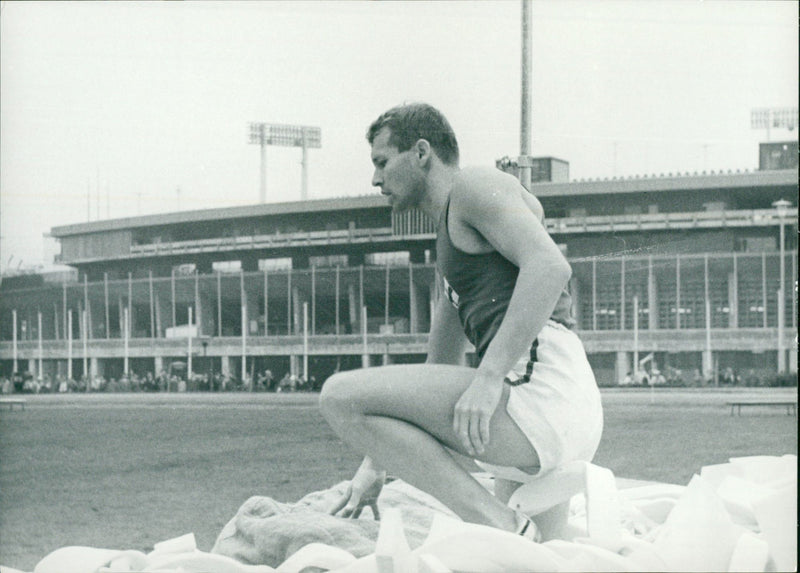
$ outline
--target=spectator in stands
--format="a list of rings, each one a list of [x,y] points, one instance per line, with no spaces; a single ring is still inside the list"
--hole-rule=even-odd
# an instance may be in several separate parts
[[[368,132],[374,171],[372,185],[379,187],[396,213],[418,208],[437,224],[436,263],[444,280],[430,330],[427,364],[405,364],[343,372],[326,381],[321,397],[322,412],[337,435],[366,456],[342,500],[331,511],[356,517],[365,505],[373,506],[388,469],[410,484],[436,497],[465,520],[516,532],[533,539],[557,537],[566,523],[568,503],[559,505],[533,520],[506,506],[511,493],[530,477],[576,460],[591,460],[599,443],[603,420],[599,390],[581,342],[572,330],[571,301],[566,289],[571,273],[570,265],[544,228],[542,204],[513,177],[494,168],[459,168],[457,139],[445,117],[426,104],[408,104],[388,111],[372,124]],[[451,449],[471,458],[496,475],[494,497],[450,454]],[[468,342],[475,347],[479,364],[476,369],[462,365]]]
[[[261,372],[257,375],[255,384],[254,391],[261,392],[266,390],[265,380],[265,376],[263,372]]]
[[[163,391],[167,390],[167,386],[169,382],[169,379],[166,371],[162,369],[159,373],[158,378],[157,376],[156,380],[155,391]]]
[[[731,386],[736,384],[736,375],[731,367],[728,367],[723,371],[722,380],[723,385],[727,385]]]
[[[40,387],[38,380],[35,377],[31,376],[26,379],[24,387],[26,392],[37,394],[39,393]]]
[[[274,388],[274,377],[272,371],[268,368],[264,373],[264,381],[265,387],[267,391],[272,391]]]
[[[292,391],[293,382],[292,381],[290,372],[286,372],[283,378],[279,382],[277,386],[276,392]]]

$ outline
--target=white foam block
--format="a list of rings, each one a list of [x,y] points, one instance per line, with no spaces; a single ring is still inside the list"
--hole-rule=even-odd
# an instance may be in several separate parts
[[[416,560],[412,555],[403,527],[401,510],[397,508],[388,508],[383,513],[375,551],[376,564],[378,573],[416,573]]]
[[[797,571],[797,490],[796,485],[777,490],[771,495],[757,500],[754,504],[754,511],[760,530],[760,536],[768,543],[772,556],[779,571]]]
[[[34,569],[34,573],[83,573],[95,571],[106,565],[123,552],[123,551],[81,546],[69,546],[55,550],[39,561]]]
[[[587,529],[590,539],[594,539],[606,547],[620,546],[622,530],[621,521],[620,504],[613,473],[609,470],[592,464],[587,464],[586,471],[586,493]]]
[[[356,558],[350,553],[343,549],[336,547],[319,543],[312,543],[303,547],[293,554],[277,568],[276,573],[296,573],[308,568],[319,568],[325,570],[336,570],[355,562]]]
[[[727,570],[735,544],[744,530],[733,523],[722,501],[710,485],[698,475],[694,475],[684,494],[669,515],[654,541],[654,547],[667,563],[670,571],[712,571],[716,572]]]
[[[732,572],[761,572],[766,571],[770,553],[769,546],[755,535],[749,532],[745,532],[740,537],[736,545],[727,571]]]

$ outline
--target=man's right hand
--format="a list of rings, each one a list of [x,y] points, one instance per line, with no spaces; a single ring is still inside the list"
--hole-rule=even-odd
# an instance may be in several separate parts
[[[338,515],[342,517],[357,519],[365,507],[370,507],[376,520],[380,519],[377,501],[386,479],[386,471],[375,470],[367,457],[352,479],[345,492],[330,511],[330,515]]]

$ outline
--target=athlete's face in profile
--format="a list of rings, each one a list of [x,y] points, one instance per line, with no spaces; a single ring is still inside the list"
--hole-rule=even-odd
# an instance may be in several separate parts
[[[391,132],[389,128],[385,127],[373,138],[371,157],[374,168],[372,185],[380,188],[382,194],[388,197],[390,204],[395,211],[404,211],[418,205],[422,192],[422,172],[414,160],[415,153],[413,148],[404,152],[400,152],[397,147],[389,143]]]

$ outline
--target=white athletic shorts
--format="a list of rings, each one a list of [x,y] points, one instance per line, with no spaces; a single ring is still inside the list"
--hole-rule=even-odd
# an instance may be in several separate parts
[[[506,409],[508,413],[526,435],[538,454],[541,468],[534,474],[527,473],[518,468],[497,466],[475,460],[479,466],[498,477],[524,483],[536,475],[541,475],[566,463],[574,461],[591,461],[598,447],[603,427],[603,415],[600,395],[593,372],[588,362],[582,343],[575,333],[559,323],[550,320],[541,331],[528,354],[520,358],[505,380],[511,387]]]

